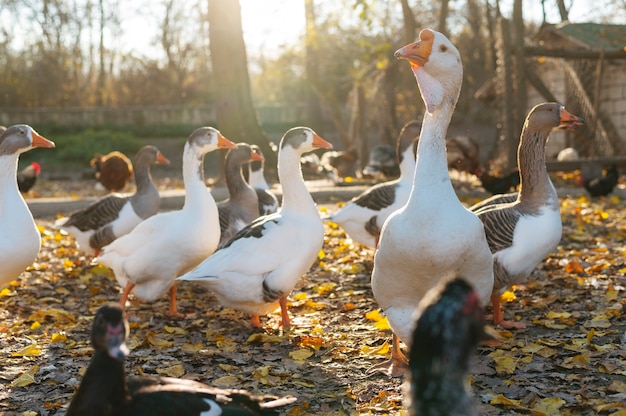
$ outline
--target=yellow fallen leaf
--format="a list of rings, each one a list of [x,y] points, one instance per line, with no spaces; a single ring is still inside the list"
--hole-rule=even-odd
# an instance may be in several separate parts
[[[379,321],[384,318],[383,317],[379,310],[373,310],[371,311],[366,313],[365,317],[367,318],[365,319],[371,320],[375,322]]]
[[[7,296],[11,294],[11,290],[9,288],[5,288],[0,291],[0,297],[4,297]]]
[[[508,290],[501,294],[500,298],[503,303],[508,303],[514,301],[516,298],[515,292],[509,291]]]
[[[488,355],[488,356],[492,358],[496,365],[496,371],[499,373],[514,374],[516,367],[516,359],[506,352],[502,350],[496,350]]]
[[[613,380],[613,382],[607,388],[608,391],[610,391],[618,393],[626,393],[626,383],[619,380]]]
[[[40,309],[35,312],[29,316],[27,320],[32,321],[45,321],[46,317],[50,317],[57,321],[57,323],[63,324],[66,323],[75,323],[76,319],[74,315],[66,311],[60,309],[54,308],[49,308],[47,309]]]
[[[368,355],[385,355],[389,354],[390,349],[389,344],[387,340],[385,340],[385,341],[381,346],[377,347],[371,347],[367,345],[365,345],[361,348],[361,352]]]
[[[70,293],[70,292],[67,288],[63,287],[59,287],[55,289],[56,292],[62,295],[69,295]]]
[[[30,327],[31,330],[36,330],[40,328],[41,326],[41,324],[37,321],[36,321],[32,323]]]
[[[546,415],[544,416],[556,415],[560,413],[559,410],[565,403],[565,400],[558,398],[546,398],[537,402],[532,409],[533,414],[540,416]]]
[[[521,407],[521,401],[519,400],[509,399],[504,396],[505,395],[500,394],[496,396],[491,398],[490,403],[490,404],[495,405],[503,405],[517,407]]]
[[[389,330],[391,329],[387,318],[386,317],[376,322],[375,323],[374,325],[377,329],[382,330]]]
[[[239,378],[233,375],[227,375],[214,380],[213,380],[211,384],[218,387],[227,388],[231,388],[240,385],[240,381]]]
[[[179,363],[162,369],[158,368],[156,370],[157,373],[171,377],[178,378],[183,376],[186,372],[182,364]]]
[[[168,341],[161,338],[157,336],[157,334],[153,332],[151,332],[147,335],[147,339],[150,344],[156,347],[163,348],[168,348],[172,347],[174,343],[172,341]]]
[[[550,311],[549,313],[548,311],[547,317],[550,319],[561,319],[559,320],[567,319],[571,317],[571,313],[567,312],[556,312]]]
[[[11,387],[24,387],[37,382],[35,379],[35,375],[38,370],[38,365],[36,365],[30,369],[11,382]]]
[[[618,298],[618,291],[615,290],[612,284],[608,287],[605,297],[605,301],[607,302],[611,302]]]
[[[298,361],[303,361],[311,357],[314,353],[313,351],[307,348],[302,348],[297,350],[289,352],[289,355],[293,360]]]
[[[256,333],[251,335],[246,341],[246,343],[282,343],[285,339],[284,337],[276,335],[272,335],[264,333]]]
[[[299,301],[303,300],[307,298],[307,293],[303,292],[300,292],[293,296],[293,300],[295,301]]]
[[[344,305],[342,309],[345,311],[348,311],[356,309],[358,307],[354,304],[349,302]]]
[[[185,351],[186,352],[197,352],[204,348],[204,344],[200,342],[195,344],[185,343],[181,346],[181,350]]]
[[[23,356],[36,356],[40,354],[41,350],[37,343],[35,343],[26,347],[19,351],[12,353],[12,356],[16,357]]]
[[[295,381],[293,381],[293,384],[298,385],[309,388],[313,388],[318,387],[316,384],[299,380]]]
[[[63,333],[56,333],[52,335],[51,340],[52,343],[63,342],[67,340],[67,336]]]
[[[176,327],[164,326],[165,331],[169,333],[180,334],[178,335],[183,335],[187,334],[187,330],[184,330],[186,329],[180,327]]]

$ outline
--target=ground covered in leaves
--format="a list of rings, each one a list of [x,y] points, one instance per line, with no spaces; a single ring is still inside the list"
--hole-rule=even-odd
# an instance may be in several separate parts
[[[317,261],[290,296],[293,330],[287,334],[278,328],[279,313],[264,318],[265,331],[252,330],[245,315],[222,307],[202,288],[189,283],[179,285],[179,310],[196,315],[182,320],[167,317],[167,296],[152,304],[133,302],[127,308],[131,322],[130,355],[125,365],[129,374],[157,374],[188,378],[223,387],[241,388],[269,394],[297,396],[298,401],[284,410],[286,415],[403,414],[401,381],[381,374],[366,375],[368,367],[388,357],[391,333],[372,296],[369,280],[374,252],[351,243],[344,232],[327,224],[325,245]],[[499,331],[500,342],[480,347],[472,370],[471,387],[483,415],[567,415],[626,415],[626,328],[625,313],[626,200],[613,197],[592,200],[582,197],[561,199],[564,232],[560,247],[534,272],[531,281],[506,293],[505,316],[529,322],[527,330]],[[52,219],[38,221],[44,242],[37,262],[0,294],[0,415],[63,415],[92,354],[88,336],[94,312],[102,303],[118,300],[120,289],[109,270],[90,264],[90,260],[77,251],[71,238],[51,229]],[[335,202],[320,206],[321,211],[335,209]]]

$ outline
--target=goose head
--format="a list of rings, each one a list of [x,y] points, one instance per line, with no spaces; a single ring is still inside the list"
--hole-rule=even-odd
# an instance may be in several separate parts
[[[193,131],[187,140],[187,145],[193,149],[197,154],[202,155],[219,148],[233,149],[237,146],[232,142],[224,137],[218,130],[212,127],[202,127]]]
[[[405,46],[394,53],[398,59],[405,59],[409,61],[416,78],[420,91],[428,112],[432,113],[442,104],[446,103],[454,107],[459,96],[463,77],[463,71],[460,53],[454,45],[442,34],[430,29],[424,29],[420,32],[418,41]]]
[[[584,120],[568,112],[562,104],[552,102],[539,104],[533,107],[526,118],[524,125],[524,131],[531,125],[535,129],[547,135],[554,129],[559,129],[574,130],[578,126],[584,124]]]
[[[258,152],[254,150],[252,146],[246,143],[237,143],[235,148],[228,151],[226,158],[227,162],[225,163],[232,163],[234,167],[235,165],[239,166],[242,164],[249,162],[261,162],[264,160],[262,155],[259,150]]]
[[[293,149],[296,153],[300,155],[306,152],[315,150],[316,149],[325,148],[329,149],[333,147],[331,143],[328,142],[318,135],[311,129],[306,127],[294,127],[286,132],[281,140],[280,147],[281,150],[288,148]]]
[[[259,146],[253,144],[253,145],[250,146],[254,154],[258,155],[259,158],[255,159],[253,156],[253,160],[249,163],[249,170],[252,172],[257,172],[263,169],[264,165],[264,157],[262,152]]]
[[[159,164],[168,164],[171,162],[154,146],[150,145],[146,145],[139,150],[135,156],[135,160],[137,165],[149,165],[154,163]]]
[[[0,136],[0,155],[19,154],[36,147],[49,148],[54,148],[55,144],[51,141],[38,134],[33,128],[27,125],[15,125],[6,129]]]

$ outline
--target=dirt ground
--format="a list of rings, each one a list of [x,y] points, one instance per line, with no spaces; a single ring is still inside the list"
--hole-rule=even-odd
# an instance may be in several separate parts
[[[312,415],[403,414],[401,381],[382,374],[366,375],[367,368],[387,358],[391,338],[371,293],[369,281],[373,259],[373,251],[353,244],[340,229],[327,224],[324,248],[317,261],[290,296],[290,312],[294,328],[286,334],[278,326],[280,316],[277,312],[262,320],[264,331],[254,331],[248,324],[248,316],[220,306],[208,291],[191,283],[179,285],[179,310],[196,315],[182,320],[167,317],[167,296],[151,304],[134,301],[127,307],[131,321],[130,356],[126,362],[127,374],[160,374],[188,378],[223,387],[241,388],[260,393],[295,396],[299,400],[283,410],[286,415]],[[616,196],[598,199],[565,197],[561,199],[564,232],[560,246],[536,269],[528,283],[506,293],[505,316],[530,323],[526,330],[498,330],[500,342],[479,347],[468,383],[482,415],[626,415],[626,322],[624,318],[626,275],[626,201]],[[91,259],[76,250],[73,239],[50,228],[53,218],[38,219],[44,242],[36,263],[0,294],[0,415],[63,415],[93,352],[89,344],[89,331],[95,310],[103,303],[119,299],[120,288],[109,270],[90,264]],[[323,214],[336,208],[337,201],[327,201],[319,206]]]

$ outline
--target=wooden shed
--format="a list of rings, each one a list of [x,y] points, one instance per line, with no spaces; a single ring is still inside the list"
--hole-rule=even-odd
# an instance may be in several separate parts
[[[523,61],[522,65],[501,64],[498,69],[499,76],[490,84],[485,85],[475,94],[476,98],[487,100],[495,99],[502,103],[501,121],[503,125],[511,124],[520,126],[519,116],[513,120],[508,120],[514,112],[505,110],[508,105],[515,106],[514,101],[519,95],[515,90],[511,99],[504,98],[502,93],[509,85],[501,86],[505,82],[515,85],[516,69],[523,68],[524,94],[525,110],[520,112],[525,114],[536,104],[547,101],[563,102],[569,111],[584,118],[587,124],[575,133],[554,132],[549,139],[547,155],[554,156],[565,147],[574,147],[583,158],[626,157],[626,25],[613,25],[593,23],[572,23],[566,22],[558,25],[544,24],[532,38],[523,44]],[[506,48],[507,42],[502,42],[506,50],[501,47],[501,55],[509,54],[509,63],[520,44]],[[498,153],[512,155],[516,141],[500,141],[501,145],[512,147],[507,149],[501,149]],[[500,62],[507,62],[506,55]]]

